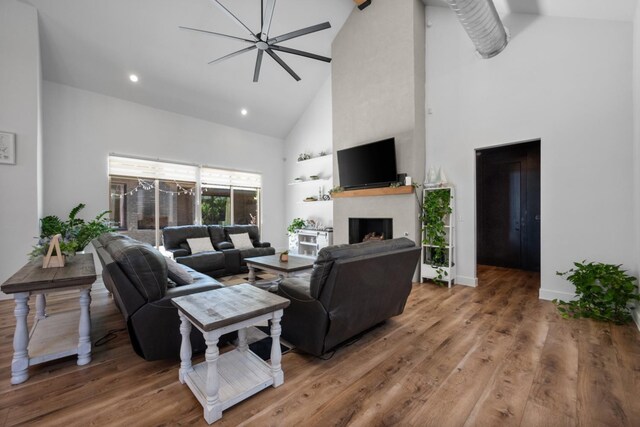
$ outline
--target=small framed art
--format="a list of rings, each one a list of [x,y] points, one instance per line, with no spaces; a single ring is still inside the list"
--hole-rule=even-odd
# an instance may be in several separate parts
[[[0,164],[16,164],[16,139],[14,133],[0,132]]]

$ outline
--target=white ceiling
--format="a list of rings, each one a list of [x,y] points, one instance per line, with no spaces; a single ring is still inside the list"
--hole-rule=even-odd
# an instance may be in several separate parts
[[[177,26],[188,26],[245,37],[244,32],[208,0],[23,0],[39,9],[43,74],[44,79],[271,136],[285,137],[330,74],[330,64],[283,53],[279,55],[303,78],[298,83],[265,54],[259,84],[252,83],[256,52],[249,52],[212,66],[206,62],[247,46],[241,42],[180,30]],[[287,41],[282,45],[331,57],[331,43],[355,6],[352,0],[277,0],[271,35],[278,35],[327,21],[332,23],[331,29]],[[628,21],[632,21],[637,0],[494,0],[499,13],[531,13],[544,15]],[[259,30],[260,0],[221,0],[224,4],[252,29]],[[130,73],[139,74],[140,82],[134,85],[127,80]],[[443,0],[423,0],[429,5],[446,6]],[[250,112],[245,118],[238,113],[243,107]]]
[[[208,0],[24,0],[39,10],[43,75],[48,80],[267,135],[285,137],[330,74],[330,64],[283,53],[279,55],[303,79],[298,83],[269,57],[265,54],[259,83],[252,82],[257,51],[249,52],[214,65],[207,62],[247,46],[242,42],[181,30],[177,26],[190,26],[247,38],[239,27]],[[328,21],[333,28],[287,41],[281,45],[331,57],[331,42],[355,6],[352,0],[277,0],[270,35],[274,36]],[[221,0],[225,5],[254,31],[260,31],[260,0]],[[140,82],[132,85],[127,78],[131,72],[140,76]],[[246,117],[239,115],[242,108],[250,110]]]
[[[494,0],[495,7],[501,15],[512,13],[520,13],[535,14],[547,16],[624,21],[633,21],[634,14],[636,6],[638,0]],[[434,6],[441,6],[446,7],[445,0],[423,0],[427,5]]]

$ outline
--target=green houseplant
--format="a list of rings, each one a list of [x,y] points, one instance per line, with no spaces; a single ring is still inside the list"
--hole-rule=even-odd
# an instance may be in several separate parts
[[[305,222],[303,219],[299,218],[294,218],[291,223],[287,228],[288,233],[293,234],[297,232],[297,230],[301,229],[305,227]]]
[[[86,221],[78,217],[79,212],[86,207],[81,203],[72,209],[68,215],[68,219],[64,221],[54,215],[44,217],[40,219],[41,231],[40,238],[38,244],[34,246],[30,256],[32,258],[46,254],[51,238],[57,234],[61,234],[60,247],[61,251],[66,255],[72,255],[79,251],[83,251],[90,241],[104,233],[109,232],[114,230],[106,216],[110,211],[104,211],[100,213],[92,220]]]
[[[441,282],[448,274],[444,267],[446,263],[447,245],[447,235],[445,219],[452,211],[450,202],[451,196],[450,189],[445,188],[435,190],[426,192],[423,203],[421,219],[423,223],[423,244],[429,245],[432,266],[437,272],[436,282]]]
[[[572,317],[577,318],[585,317],[603,321],[613,322],[617,324],[623,324],[631,321],[631,315],[628,307],[629,303],[640,301],[636,284],[636,278],[629,275],[617,265],[582,261],[582,263],[574,263],[574,267],[565,272],[556,272],[560,276],[565,276],[575,287],[576,299],[568,302],[555,299],[553,301],[564,318]]]

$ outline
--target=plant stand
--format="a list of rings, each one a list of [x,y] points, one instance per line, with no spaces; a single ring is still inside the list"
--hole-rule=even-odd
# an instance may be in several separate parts
[[[456,274],[455,257],[455,193],[453,187],[437,187],[435,188],[425,188],[423,192],[423,199],[424,201],[430,192],[437,191],[448,190],[450,194],[450,203],[451,213],[444,217],[445,226],[447,237],[447,246],[445,246],[444,260],[434,260],[432,256],[435,246],[423,243],[422,246],[421,276],[422,280],[437,280],[438,276],[438,269],[442,270],[446,273],[442,280],[446,282],[449,288],[455,283]],[[427,233],[423,230],[423,242]]]

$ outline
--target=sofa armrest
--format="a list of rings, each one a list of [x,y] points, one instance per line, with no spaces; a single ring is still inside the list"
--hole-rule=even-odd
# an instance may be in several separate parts
[[[207,291],[217,289],[223,287],[223,285],[211,278],[211,281],[207,281],[203,283],[196,283],[188,285],[179,286],[174,288],[168,288],[164,298],[169,299],[178,297]]]
[[[176,249],[167,249],[165,248],[166,251],[172,253],[174,258],[188,256],[190,255],[190,251],[185,249],[180,248]]]
[[[216,243],[213,245],[216,250],[220,251],[234,249],[234,247],[232,243],[231,242],[223,241],[221,242]]]
[[[254,241],[253,244],[255,248],[266,248],[271,247],[271,246],[270,242],[264,242]]]

